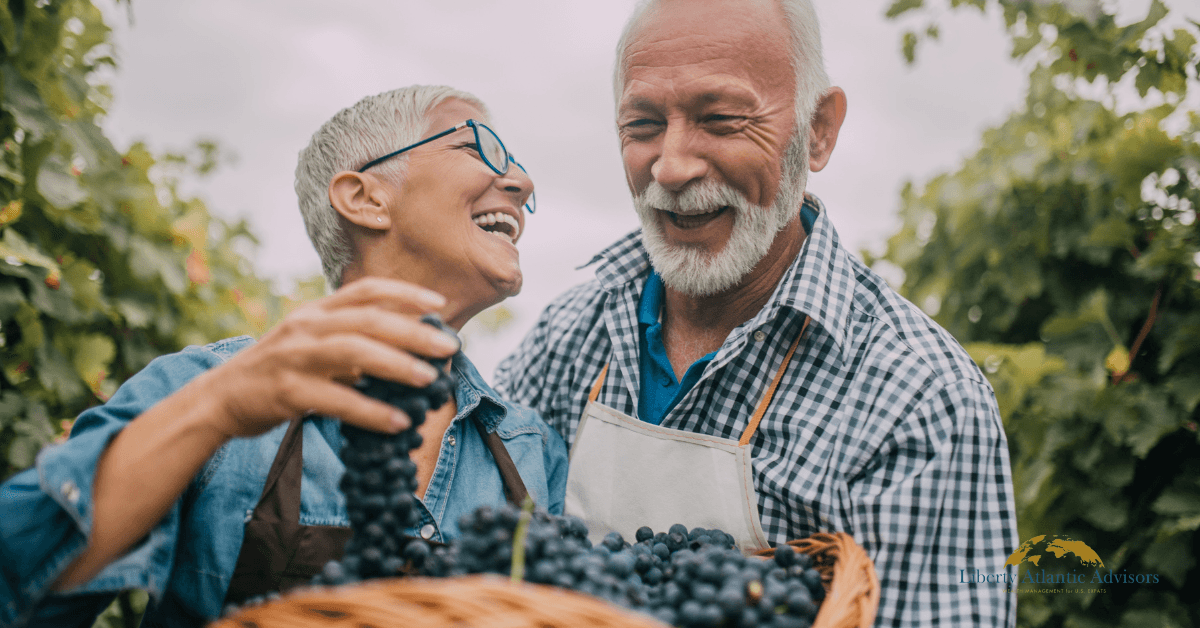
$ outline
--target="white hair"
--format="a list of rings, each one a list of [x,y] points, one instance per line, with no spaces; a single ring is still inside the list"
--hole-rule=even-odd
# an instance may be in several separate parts
[[[786,17],[790,33],[791,47],[789,56],[795,74],[796,94],[794,98],[795,120],[795,136],[806,145],[809,128],[819,99],[830,89],[830,81],[824,65],[819,24],[816,12],[811,0],[776,0]],[[660,5],[662,0],[641,0],[627,22],[617,45],[617,56],[614,68],[614,97],[618,107],[624,89],[627,51],[632,38],[648,13]]]
[[[330,183],[338,172],[356,170],[371,160],[416,142],[429,130],[428,113],[439,104],[452,98],[464,101],[480,109],[484,116],[479,122],[488,123],[486,106],[473,95],[450,87],[417,85],[398,89],[367,97],[336,114],[316,131],[307,147],[300,151],[296,172],[295,188],[308,235],[318,254],[330,291],[341,287],[343,270],[352,261],[353,253],[345,219],[331,206],[328,191]],[[406,172],[407,154],[403,154],[374,166],[370,171],[397,184],[401,183]]]

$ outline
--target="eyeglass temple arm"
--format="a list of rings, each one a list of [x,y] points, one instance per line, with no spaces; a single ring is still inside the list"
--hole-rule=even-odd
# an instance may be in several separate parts
[[[467,127],[471,121],[467,120],[451,128],[399,150],[387,154],[370,161],[356,171],[361,173],[374,166],[393,157],[423,145]]]

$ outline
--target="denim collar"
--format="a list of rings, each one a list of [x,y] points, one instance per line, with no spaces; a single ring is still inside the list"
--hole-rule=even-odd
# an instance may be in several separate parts
[[[507,416],[507,409],[498,393],[486,383],[471,361],[460,352],[452,359],[452,367],[458,377],[458,385],[456,389],[456,399],[458,410],[453,422],[464,419],[473,413],[477,414],[477,418],[489,432],[494,432]]]

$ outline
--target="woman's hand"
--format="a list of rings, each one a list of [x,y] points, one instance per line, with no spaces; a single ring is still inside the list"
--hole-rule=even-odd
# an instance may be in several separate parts
[[[409,427],[410,419],[396,408],[362,394],[352,387],[362,374],[420,387],[430,384],[437,376],[436,370],[418,356],[446,358],[458,350],[458,340],[418,320],[420,316],[436,311],[446,303],[440,295],[409,283],[369,276],[348,284],[334,294],[296,309],[258,342],[190,384],[204,387],[219,400],[212,425],[226,437],[253,436],[266,432],[281,423],[310,412],[333,416],[362,428],[392,433]]]
[[[308,412],[327,414],[367,429],[392,433],[408,427],[409,419],[393,407],[360,394],[351,386],[363,373],[420,387],[433,381],[437,374],[417,355],[444,358],[457,351],[459,341],[419,321],[419,317],[445,306],[443,297],[409,283],[367,277],[351,283],[330,296],[296,309],[257,343],[234,356],[227,363],[207,371],[135,418],[113,439],[99,460],[93,485],[93,522],[87,549],[66,568],[53,587],[60,591],[85,583],[144,536],[161,519],[209,457],[230,438],[258,435]]]

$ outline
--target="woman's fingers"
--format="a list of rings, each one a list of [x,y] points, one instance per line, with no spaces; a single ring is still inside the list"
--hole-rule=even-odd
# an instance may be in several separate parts
[[[344,286],[331,295],[315,302],[326,308],[336,308],[359,305],[372,305],[402,314],[421,315],[436,312],[446,305],[446,299],[438,293],[414,284],[398,280],[375,277],[365,277]]]
[[[437,370],[425,360],[364,335],[349,332],[325,337],[310,350],[302,369],[311,373],[320,374],[352,384],[360,375],[371,375],[379,378],[419,387],[427,386],[439,376]]]
[[[306,384],[296,399],[301,405],[314,412],[340,419],[344,423],[351,424],[361,428],[384,433],[396,433],[411,426],[411,419],[404,412],[390,405],[366,396],[351,388],[326,380],[315,378]]]
[[[352,381],[364,373],[415,386],[428,385],[436,376],[436,371],[420,357],[447,358],[459,349],[459,340],[414,318],[369,307],[349,307],[333,311],[313,310],[295,312],[263,338],[252,352],[265,356],[260,365],[265,368],[294,368],[339,379]]]
[[[460,340],[431,325],[426,324],[411,316],[398,314],[368,306],[349,306],[333,310],[319,312],[307,321],[307,332],[317,336],[348,334],[363,335],[414,354],[437,358],[450,357],[460,348]]]
[[[225,417],[215,419],[233,435],[252,435],[310,410],[339,417],[347,422],[378,431],[395,431],[408,424],[408,418],[395,408],[362,395],[350,386],[363,374],[418,387],[426,386],[436,379],[439,373],[421,357],[447,358],[459,349],[458,339],[418,320],[418,316],[445,306],[443,297],[411,283],[370,277],[356,281],[327,297],[296,309],[253,346],[231,359],[219,372],[223,383],[216,388]]]

